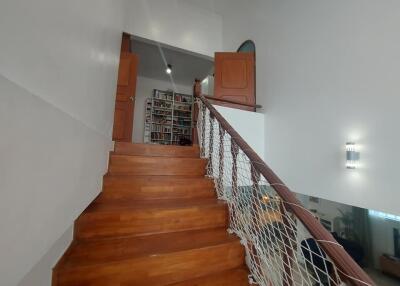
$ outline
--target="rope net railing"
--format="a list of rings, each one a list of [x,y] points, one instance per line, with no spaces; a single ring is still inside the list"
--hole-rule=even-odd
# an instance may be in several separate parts
[[[240,239],[246,250],[246,262],[250,271],[250,278],[254,284],[266,286],[287,285],[373,285],[346,274],[340,270],[326,254],[321,246],[324,243],[336,243],[331,241],[319,241],[312,236],[304,225],[293,213],[288,202],[283,200],[263,175],[258,171],[257,164],[262,162],[253,162],[238,145],[236,141],[224,128],[202,101],[198,99],[197,104],[199,109],[197,124],[198,138],[202,157],[208,159],[207,170],[207,176],[214,180],[218,198],[226,201],[229,209],[230,223],[229,231],[236,234]],[[303,207],[297,205],[291,207]]]

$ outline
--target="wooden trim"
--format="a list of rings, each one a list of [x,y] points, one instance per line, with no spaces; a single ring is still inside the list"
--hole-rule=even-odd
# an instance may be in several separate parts
[[[131,51],[131,36],[128,34],[124,32],[122,35],[121,48],[121,54],[124,53],[130,53]]]
[[[363,281],[371,285],[376,285],[372,280],[349,255],[336,241],[332,235],[321,225],[309,211],[301,207],[300,201],[296,198],[294,194],[266,164],[236,131],[202,94],[197,96],[209,110],[212,115],[217,119],[219,123],[225,130],[234,139],[236,143],[252,162],[257,162],[254,166],[265,178],[282,199],[285,205],[285,208],[291,210],[295,215],[304,225],[316,241],[318,241],[321,247],[332,260],[343,275],[345,280],[356,286],[366,286],[366,284],[355,280],[356,279]],[[353,276],[354,279],[348,279]]]
[[[256,110],[256,108],[262,108],[262,106],[261,105],[253,104],[248,104],[240,102],[224,99],[211,96],[207,95],[203,95],[204,97],[212,102],[214,101],[216,102],[220,102],[224,103],[233,104],[239,106],[249,107],[254,109],[255,112]],[[193,87],[194,95],[195,96],[201,94],[201,84],[200,80],[196,79]]]
[[[77,242],[74,238],[73,239],[67,248],[62,257],[58,259],[58,260],[52,269],[52,276],[51,285],[54,286],[58,286],[58,276],[59,266],[66,261],[72,250],[75,245],[76,247]],[[75,229],[75,226],[74,227]]]
[[[235,101],[224,99],[213,97],[214,96],[203,95],[205,98],[209,100],[222,102],[232,104],[243,106],[254,108],[262,108],[262,106],[260,105],[254,104],[256,105],[251,104],[241,103]]]

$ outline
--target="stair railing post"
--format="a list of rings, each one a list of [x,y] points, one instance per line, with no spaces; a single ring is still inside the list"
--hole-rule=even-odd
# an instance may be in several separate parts
[[[208,175],[212,177],[214,177],[213,162],[213,149],[214,139],[213,141],[214,133],[214,116],[210,113],[209,121],[210,125],[210,129],[209,144],[209,152],[208,171]]]
[[[204,158],[206,153],[205,150],[205,134],[206,116],[206,108],[205,104],[201,102],[200,104],[201,104],[202,123],[201,124],[201,157],[203,157]]]
[[[223,190],[224,190],[223,184],[224,168],[224,141],[225,131],[221,125],[219,123],[219,175],[218,184],[219,192],[220,194],[224,194]]]
[[[232,192],[235,198],[236,197],[237,199],[238,192],[237,173],[237,157],[239,152],[239,148],[234,139],[232,137],[231,139],[231,146],[232,164]]]

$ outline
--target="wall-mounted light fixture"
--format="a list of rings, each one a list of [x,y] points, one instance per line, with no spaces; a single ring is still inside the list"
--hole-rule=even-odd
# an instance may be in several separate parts
[[[358,150],[357,151],[357,146],[356,144],[352,142],[348,142],[347,144],[346,142],[346,168],[349,169],[356,169],[359,165],[360,154]]]
[[[167,67],[165,71],[167,74],[171,74],[172,72],[172,65],[168,64],[167,63]]]

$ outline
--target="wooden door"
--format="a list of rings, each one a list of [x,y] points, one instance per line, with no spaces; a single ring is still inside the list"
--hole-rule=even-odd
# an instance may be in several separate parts
[[[135,96],[137,76],[138,57],[134,54],[125,52],[121,53],[118,76],[118,82],[115,109],[114,117],[113,140],[116,141],[132,142],[133,122]]]
[[[221,105],[225,105],[247,110],[254,111],[255,107],[241,106],[239,104],[255,105],[255,57],[254,53],[219,52],[218,51],[215,55],[214,97],[219,99],[228,100],[232,102],[238,103],[238,105],[234,105],[227,103]]]

